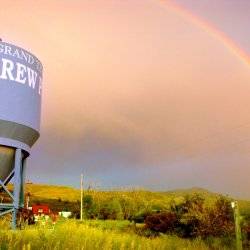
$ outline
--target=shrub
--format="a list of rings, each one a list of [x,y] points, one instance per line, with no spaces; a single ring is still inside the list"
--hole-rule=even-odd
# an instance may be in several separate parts
[[[118,219],[123,219],[122,209],[120,204],[118,200],[115,200],[111,201],[107,201],[102,203],[100,209],[99,214],[99,218],[102,219],[106,220],[107,219],[113,219],[111,220]]]
[[[174,232],[179,222],[176,214],[172,212],[164,212],[160,213],[152,215],[146,217],[145,222],[145,228],[148,229],[152,230],[156,232],[160,232],[164,233],[168,232]]]
[[[215,203],[215,205],[211,208],[207,210],[207,214],[206,219],[202,224],[203,229],[201,235],[202,236],[209,236],[207,235],[218,237],[224,236],[229,236],[233,234],[234,232],[234,224],[233,211],[231,207],[230,201],[222,197],[220,197]]]
[[[136,223],[144,223],[145,220],[147,216],[151,215],[152,213],[153,212],[147,209],[143,209],[141,210],[133,216],[132,215],[131,220],[135,222]]]
[[[228,237],[233,235],[234,231],[233,210],[232,212],[230,201],[222,197],[218,198],[213,207],[209,208],[204,206],[204,199],[197,195],[192,196],[194,197],[188,197],[180,204],[176,205],[172,205],[170,212],[167,212],[155,214],[146,217],[145,222],[146,226],[144,228],[152,230],[156,232],[169,233],[175,232],[178,236],[185,238],[201,237],[204,238],[211,236],[218,237]]]

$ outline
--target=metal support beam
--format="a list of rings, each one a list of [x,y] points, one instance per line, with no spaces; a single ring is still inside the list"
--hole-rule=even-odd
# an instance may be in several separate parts
[[[13,209],[8,209],[10,210],[6,210],[2,212],[0,212],[0,216],[2,216],[9,213],[13,212]]]
[[[0,180],[0,184],[1,186],[4,190],[12,199],[13,200],[14,200],[14,196],[12,194],[7,188],[5,184]]]
[[[17,215],[19,209],[24,206],[24,190],[25,176],[24,178],[26,163],[26,159],[23,154],[21,149],[17,148],[15,151],[15,156],[13,164],[13,170],[9,175],[4,181],[0,181],[0,185],[3,189],[9,196],[12,200],[12,203],[0,203],[0,216],[2,216],[8,213],[12,213],[12,229],[16,229]],[[13,180],[13,193],[12,193],[8,190],[7,185],[12,178]]]
[[[14,169],[13,169],[6,179],[4,181],[4,185],[6,186],[12,178],[14,175]]]
[[[10,209],[8,208],[12,208],[15,206],[13,204],[7,203],[1,203],[0,205],[0,209],[5,208]]]
[[[7,185],[14,175],[14,168],[11,172],[3,182],[0,180],[0,191],[4,190],[3,189],[7,192],[5,188],[4,187],[4,186],[8,186]]]
[[[24,196],[24,188],[25,182],[26,170],[27,162],[27,158],[24,158],[22,161],[22,166],[21,181],[20,199],[20,207],[23,208],[24,208],[25,197]]]
[[[14,170],[14,194],[14,199],[13,203],[14,205],[14,209],[12,215],[12,229],[16,229],[17,216],[18,210],[20,207],[20,200],[22,180],[22,153],[21,149],[16,149],[15,153]]]

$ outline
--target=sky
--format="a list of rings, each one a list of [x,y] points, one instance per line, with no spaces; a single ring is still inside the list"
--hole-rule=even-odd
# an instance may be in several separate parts
[[[250,2],[246,0],[176,0],[172,1],[152,0],[76,0],[72,1],[66,0],[21,1],[13,0],[1,2],[0,17],[1,37],[3,41],[12,43],[31,51],[42,61],[44,68],[42,107],[41,136],[33,148],[28,163],[27,178],[34,182],[65,185],[79,187],[79,176],[83,171],[85,178],[85,186],[108,188],[143,187],[147,189],[162,190],[196,187],[202,187],[213,191],[244,198],[250,198],[250,105]]]

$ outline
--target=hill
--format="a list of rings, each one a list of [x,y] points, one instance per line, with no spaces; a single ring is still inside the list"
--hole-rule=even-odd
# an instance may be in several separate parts
[[[80,190],[72,188],[73,187],[59,186],[50,185],[34,184],[30,184],[30,183],[25,185],[25,193],[30,193],[30,194],[32,198],[41,199],[58,199],[65,200],[73,202],[75,202],[80,199]]]
[[[121,193],[122,194],[135,193],[135,192],[149,195],[152,199],[152,196],[156,198],[176,197],[197,194],[205,198],[215,198],[221,195],[217,193],[211,192],[205,189],[197,187],[186,189],[178,189],[166,191],[152,191],[141,189],[128,189],[118,190],[112,189],[108,191],[96,190],[84,190],[86,194],[90,192],[95,193],[100,193],[104,195]],[[60,198],[64,200],[72,201],[76,201],[80,199],[80,190],[72,187],[62,186],[51,185],[39,184],[33,184],[29,183],[25,185],[25,192],[27,193],[29,192],[32,196],[42,198],[47,198],[56,199]]]
[[[211,205],[221,194],[211,192],[205,189],[195,187],[188,189],[180,189],[161,192],[160,191],[156,192],[144,190],[136,190],[132,189],[128,190],[112,190],[108,191],[96,190],[84,190],[84,196],[90,195],[96,204],[106,203],[113,200],[119,200],[122,206],[134,206],[135,210],[149,207],[154,210],[163,209],[168,209],[171,204],[181,203],[186,196],[198,195],[204,199],[207,206]],[[59,186],[36,184],[26,184],[25,189],[25,194],[30,193],[30,204],[43,203],[48,203],[53,210],[72,210],[74,211],[79,210],[80,202],[80,190],[71,187]],[[239,200],[240,207],[242,214],[250,214],[250,201],[244,200]],[[230,199],[232,198],[228,197],[226,198]]]

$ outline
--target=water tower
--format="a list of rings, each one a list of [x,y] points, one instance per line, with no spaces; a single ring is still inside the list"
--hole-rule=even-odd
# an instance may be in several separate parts
[[[33,54],[17,46],[0,41],[0,186],[2,192],[6,192],[10,198],[11,202],[7,203],[0,203],[0,216],[4,215],[8,213],[12,213],[12,227],[16,228],[16,218],[18,210],[24,206],[24,190],[25,176],[26,160],[30,153],[30,149],[39,137],[41,107],[42,75],[42,64]],[[11,181],[13,184],[13,191],[8,190],[7,184]]]

